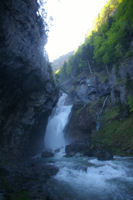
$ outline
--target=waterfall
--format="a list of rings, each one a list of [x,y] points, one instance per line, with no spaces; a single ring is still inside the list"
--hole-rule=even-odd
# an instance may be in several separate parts
[[[48,121],[48,124],[46,130],[45,139],[44,137],[45,148],[48,150],[53,151],[57,149],[65,146],[64,132],[63,131],[67,123],[69,115],[71,111],[72,105],[65,105],[65,101],[67,97],[66,93],[65,95],[64,93],[59,99],[56,106],[51,115]]]
[[[101,109],[97,116],[96,129],[97,132],[100,128],[100,117],[106,104],[106,102],[108,98],[108,96],[105,97],[107,98],[105,98]]]

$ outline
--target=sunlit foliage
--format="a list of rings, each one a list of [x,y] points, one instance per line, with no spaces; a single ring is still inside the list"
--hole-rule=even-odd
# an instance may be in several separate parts
[[[99,69],[107,64],[115,63],[121,61],[123,58],[132,56],[133,54],[131,47],[131,42],[133,39],[133,0],[108,0],[107,4],[103,8],[96,19],[94,28],[85,40],[85,42],[81,45],[73,56],[62,66],[61,71],[62,75],[66,77],[72,75],[77,74],[87,69],[88,69],[88,61],[92,66],[92,64]]]
[[[94,59],[99,63],[105,63],[116,62],[124,56],[129,48],[131,39],[132,39],[133,33],[133,1],[131,0],[124,0],[122,1],[117,10],[113,10],[116,12],[113,16],[109,10],[109,15],[107,19],[107,16],[104,18],[107,20],[102,20],[101,24],[97,27],[97,31],[93,34],[92,35],[93,39],[91,44],[94,48]],[[108,2],[115,2],[115,0],[111,1]],[[114,7],[115,9],[117,4]],[[104,10],[107,7],[105,6]],[[120,2],[121,1],[117,2],[118,3],[120,3]]]

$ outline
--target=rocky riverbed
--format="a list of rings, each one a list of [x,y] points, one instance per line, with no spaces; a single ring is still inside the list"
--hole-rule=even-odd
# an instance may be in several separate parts
[[[36,199],[36,200],[40,199],[40,200],[44,199],[48,199],[48,194],[45,185],[49,179],[53,176],[57,174],[58,170],[58,167],[50,163],[46,162],[46,160],[44,159],[39,158],[35,158],[28,161],[22,163],[16,164],[13,166],[5,168],[6,167],[0,167],[0,178],[1,176],[0,183],[0,191],[1,197],[0,199],[5,200],[11,199],[16,200],[24,198]]]

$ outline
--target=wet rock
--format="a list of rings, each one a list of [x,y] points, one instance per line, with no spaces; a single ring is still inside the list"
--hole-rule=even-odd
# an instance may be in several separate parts
[[[77,170],[81,170],[85,172],[87,172],[88,166],[76,166],[75,169]]]
[[[46,158],[55,156],[54,155],[54,153],[53,152],[45,151],[43,153],[42,151],[41,157]]]
[[[55,150],[55,154],[56,153],[60,152],[61,148],[59,148]]]
[[[0,200],[4,200],[4,196],[1,192],[0,195]]]
[[[104,161],[108,160],[112,160],[113,159],[113,155],[110,151],[102,149],[99,150],[98,149],[95,153],[94,151],[94,156],[96,156],[98,160]]]
[[[93,157],[97,157],[98,160],[111,160],[113,159],[113,155],[110,151],[102,149],[103,148],[99,149],[94,149],[90,148],[88,144],[84,143],[73,143],[68,145],[67,145],[65,149],[65,153],[66,153],[65,157],[72,157],[79,153],[82,157],[83,155],[86,156]]]
[[[0,177],[4,176],[8,176],[10,172],[8,172],[10,171],[5,168],[1,167],[0,168]]]
[[[74,143],[67,145],[65,149],[66,157],[71,157],[78,153],[79,153],[86,156],[91,156],[92,154],[91,150],[89,148],[88,144],[82,143]]]
[[[76,153],[79,153],[77,152],[72,152],[71,151],[67,152],[64,156],[65,157],[69,157],[67,158],[75,156]]]
[[[57,167],[53,165],[45,165],[43,169],[46,171],[46,177],[49,178],[52,176],[56,175],[57,174],[59,170],[58,167]]]

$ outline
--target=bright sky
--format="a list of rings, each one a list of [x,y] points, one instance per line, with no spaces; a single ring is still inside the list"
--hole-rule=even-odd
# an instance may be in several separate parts
[[[60,56],[65,54],[73,50],[76,50],[79,45],[82,44],[88,31],[92,29],[93,23],[95,18],[98,14],[100,10],[105,4],[107,0],[47,0],[47,11],[48,17],[49,19],[52,15],[53,21],[52,23],[53,25],[50,29],[48,40],[48,42],[45,48],[47,50],[49,57],[49,59],[52,63],[52,61]]]

